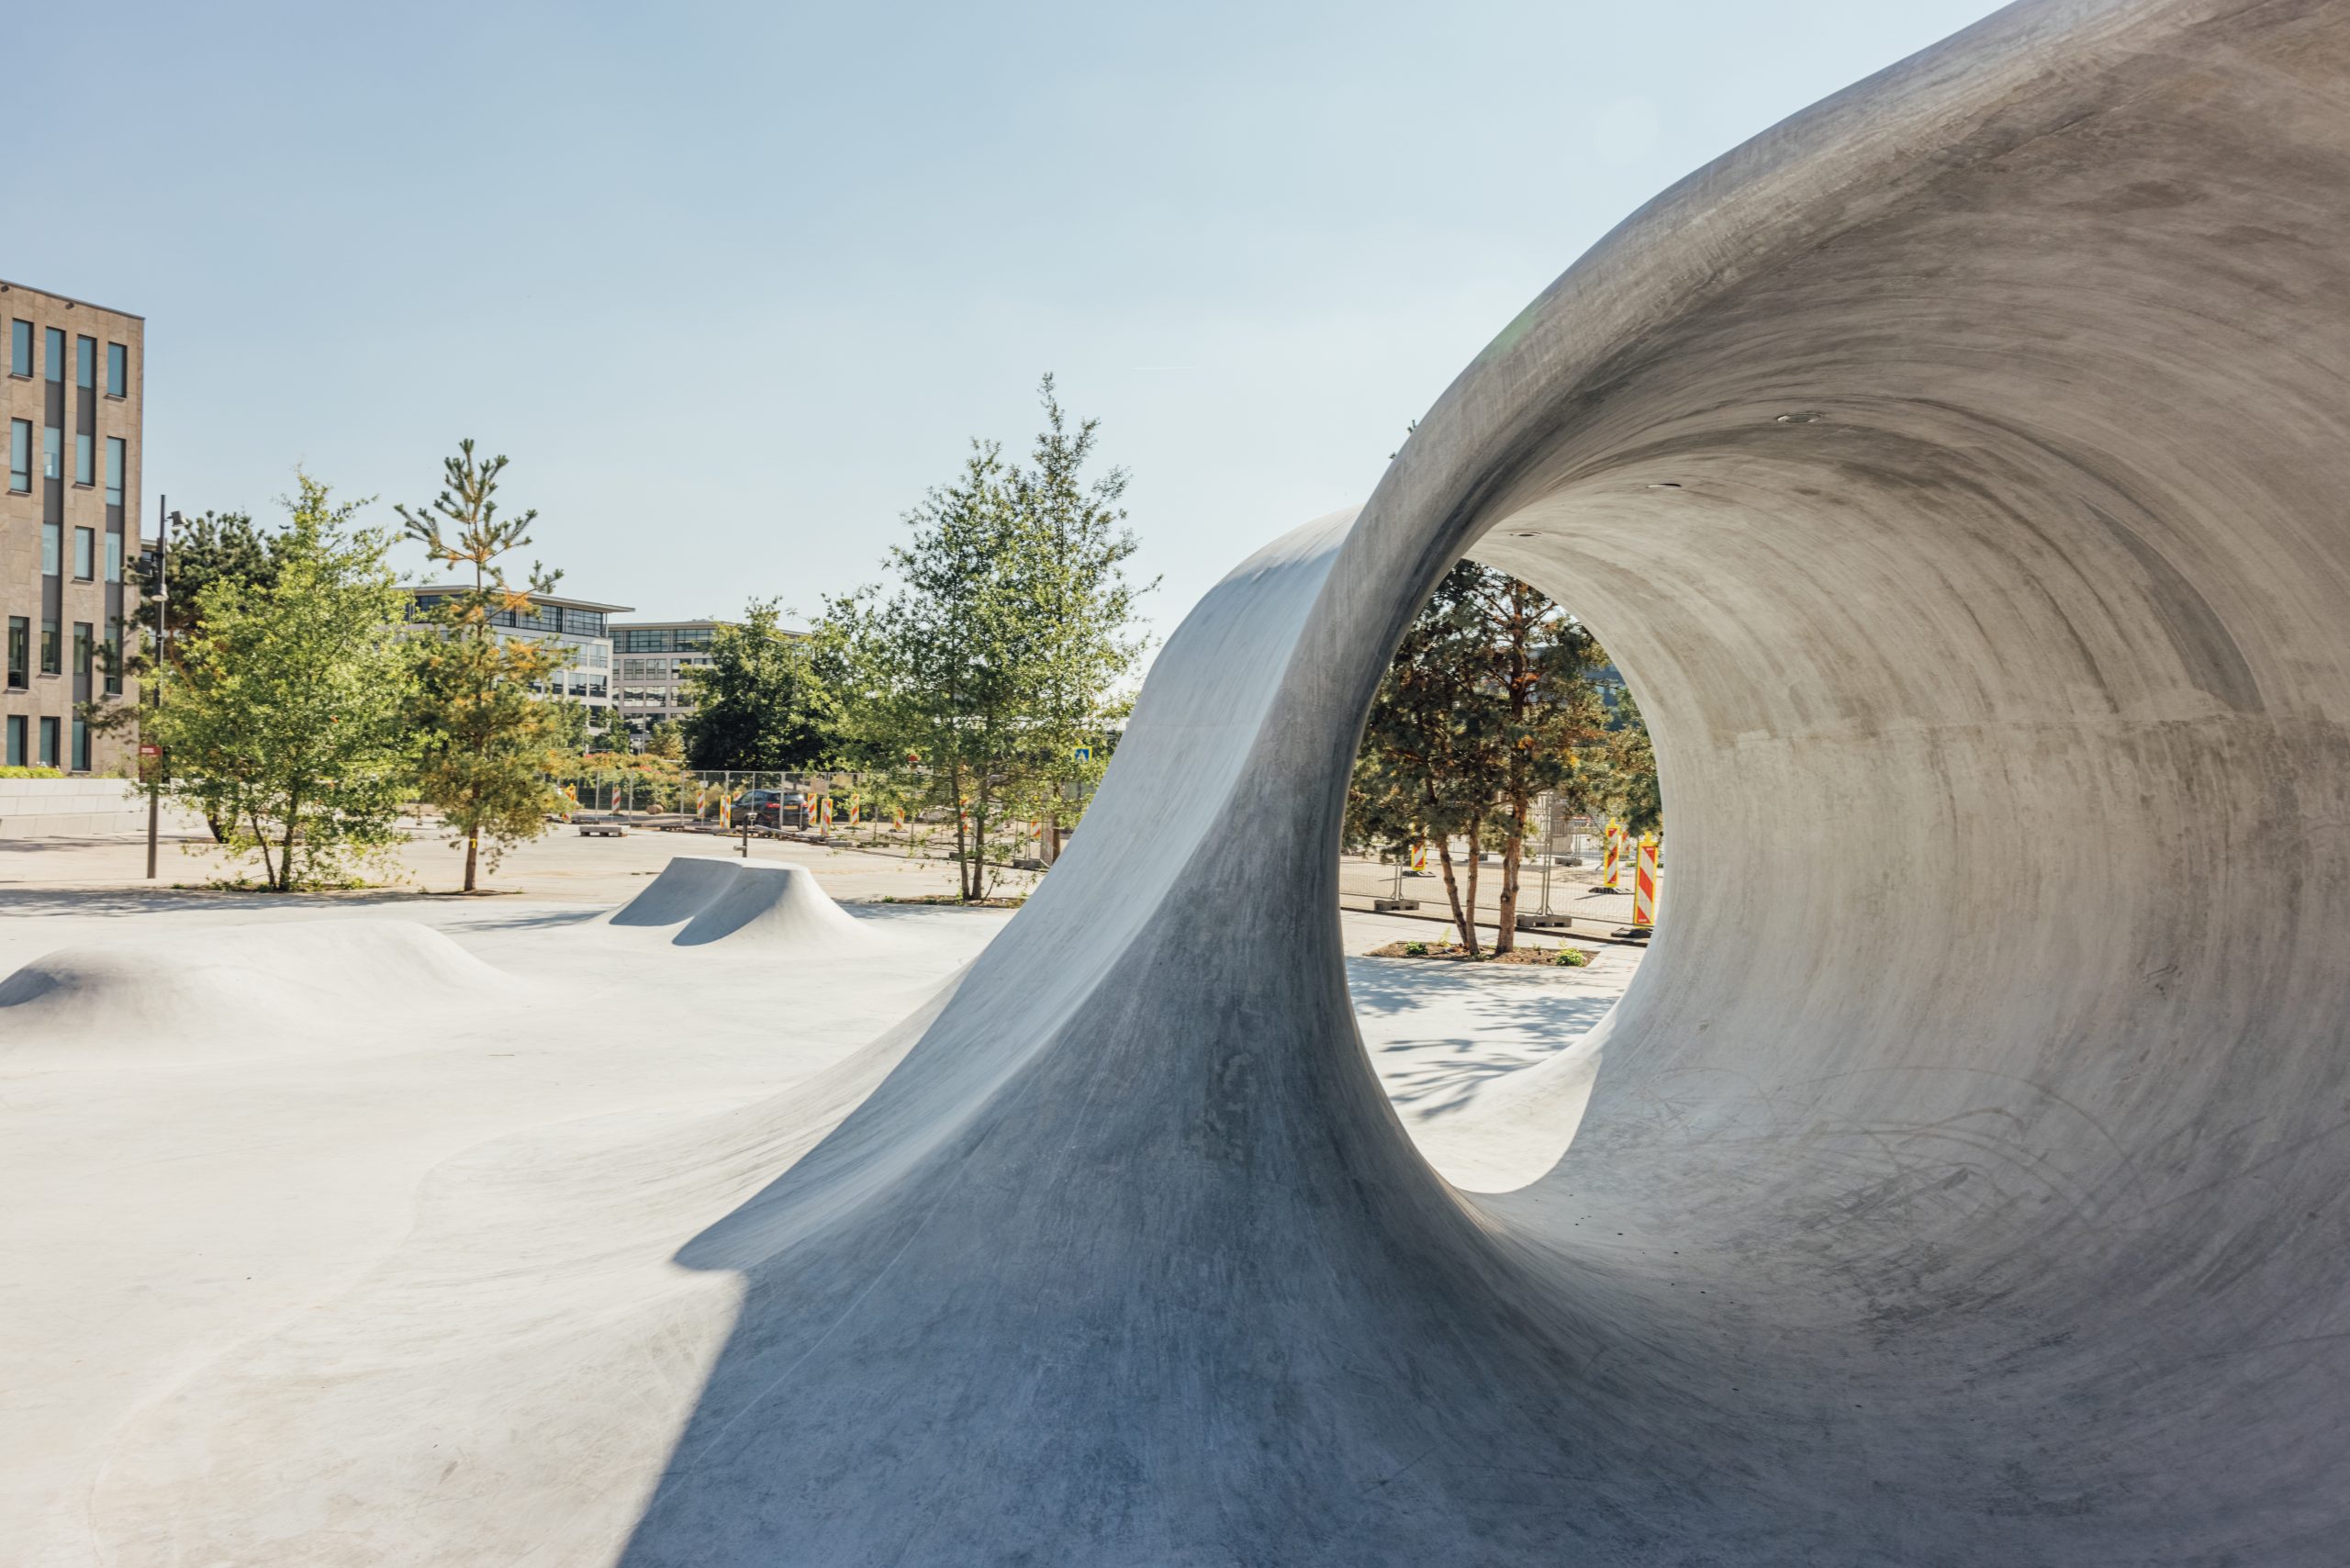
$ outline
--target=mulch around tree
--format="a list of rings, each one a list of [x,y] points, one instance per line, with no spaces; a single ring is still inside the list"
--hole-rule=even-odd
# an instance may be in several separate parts
[[[1505,954],[1495,956],[1488,949],[1481,949],[1473,960],[1466,948],[1459,944],[1396,941],[1369,951],[1369,957],[1487,962],[1507,965],[1550,967],[1584,967],[1593,956],[1586,950],[1566,946],[1519,946]]]

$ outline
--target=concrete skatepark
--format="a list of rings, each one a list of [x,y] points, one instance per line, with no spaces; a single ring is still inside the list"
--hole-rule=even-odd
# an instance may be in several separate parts
[[[710,1114],[618,1112],[462,1141],[431,1167],[403,1230],[339,1261],[332,1283],[224,1351],[155,1370],[41,1516],[53,1560],[138,1563],[2339,1563],[2350,1480],[2350,5],[2017,6],[1741,146],[1637,213],[1508,326],[1430,409],[1364,507],[1286,535],[1236,569],[1174,633],[1074,847],[985,945],[841,929],[807,887],[683,872],[637,913],[566,927],[571,965],[673,977],[603,1028],[644,1053],[697,1002],[668,964],[747,965],[734,1008],[797,966],[800,1070],[789,1087]],[[1670,807],[1674,879],[1662,930],[1622,1001],[1571,1050],[1506,1077],[1446,1137],[1421,1143],[1369,1066],[1334,906],[1337,828],[1358,727],[1390,647],[1438,574],[1469,551],[1587,610],[1651,718]],[[431,943],[375,935],[311,956],[313,973],[401,963],[497,989]],[[105,992],[103,954],[8,980],[11,1012]],[[116,1202],[124,1254],[161,1245],[152,1212]],[[898,1024],[841,1000],[858,966]]]

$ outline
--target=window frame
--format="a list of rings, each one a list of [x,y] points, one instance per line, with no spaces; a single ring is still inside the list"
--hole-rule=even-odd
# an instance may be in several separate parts
[[[33,457],[32,442],[32,420],[26,419],[10,419],[10,490],[16,493],[29,494],[32,487]],[[21,454],[18,449],[19,435],[22,442]]]
[[[39,721],[39,766],[60,767],[60,745],[59,721],[53,715],[40,715]]]
[[[97,531],[88,527],[76,526],[73,531],[73,551],[74,580],[87,582],[95,580],[98,563],[96,538]]]
[[[106,396],[118,400],[127,398],[129,380],[128,359],[128,345],[109,341],[106,344]]]
[[[63,386],[66,380],[64,364],[68,335],[62,328],[45,328],[43,343],[45,379]]]
[[[40,623],[39,674],[55,677],[62,675],[62,629],[59,622],[44,616]]]
[[[34,361],[34,338],[35,323],[26,319],[11,317],[11,375],[28,380],[34,378],[36,372]]]
[[[116,436],[106,436],[106,498],[107,505],[123,506],[127,488],[127,439]]]
[[[75,384],[77,387],[95,391],[97,386],[97,365],[96,353],[98,339],[86,335],[75,334]]]
[[[96,481],[95,439],[93,433],[86,431],[76,431],[74,438],[74,485],[80,488],[94,488]]]
[[[11,615],[7,618],[5,678],[6,689],[22,690],[29,689],[32,655],[30,617]]]

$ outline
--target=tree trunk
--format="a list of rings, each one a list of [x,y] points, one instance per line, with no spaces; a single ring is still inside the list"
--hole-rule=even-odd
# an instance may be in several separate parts
[[[1493,949],[1496,957],[1514,951],[1527,808],[1524,801],[1512,800],[1502,867],[1502,885],[1497,912],[1497,932]]]
[[[462,892],[468,894],[476,893],[478,843],[478,824],[468,830],[466,841],[466,852]]]
[[[286,828],[280,857],[281,890],[292,890],[293,877],[292,872],[296,836],[298,831],[298,797],[289,797],[286,811]]]
[[[1483,814],[1480,812],[1470,819],[1466,887],[1467,918],[1462,927],[1463,944],[1469,958],[1473,960],[1479,958],[1481,951],[1476,931],[1477,898]]]
[[[276,869],[272,858],[269,842],[255,812],[249,813],[249,819],[257,846],[263,857],[265,880],[274,890],[277,885]]]
[[[1440,835],[1438,840],[1438,861],[1445,888],[1457,927],[1465,931],[1467,924],[1463,917],[1459,888],[1456,881],[1450,852],[1449,835]]]

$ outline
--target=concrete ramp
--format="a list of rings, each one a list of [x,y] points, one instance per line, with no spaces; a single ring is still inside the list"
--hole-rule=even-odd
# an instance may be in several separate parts
[[[0,980],[0,1071],[346,1054],[354,1045],[353,1020],[422,1014],[514,1001],[521,985],[431,928],[403,920],[358,919],[247,924],[68,946],[34,960]]]
[[[639,927],[678,926],[671,940],[677,946],[692,946],[722,942],[776,946],[804,953],[851,951],[876,944],[883,938],[837,905],[824,891],[812,872],[802,867],[682,857],[673,858],[654,881],[610,917],[611,925]]]
[[[679,925],[692,918],[733,884],[738,865],[735,859],[707,857],[675,857],[654,880],[609,918],[611,925],[629,927]]]
[[[691,917],[674,940],[682,946],[728,941],[789,946],[801,951],[852,949],[876,941],[875,934],[838,906],[822,890],[812,872],[801,867],[749,865],[736,868],[733,879]]]

